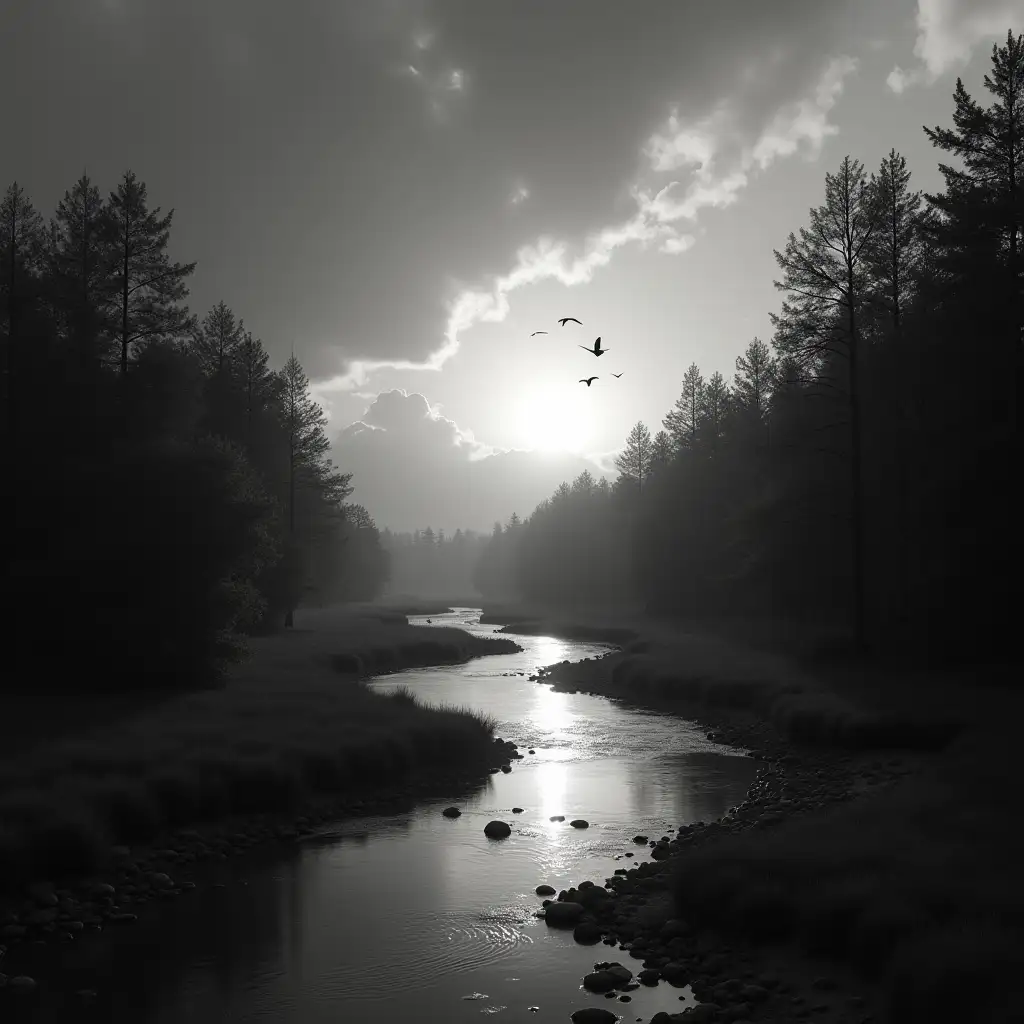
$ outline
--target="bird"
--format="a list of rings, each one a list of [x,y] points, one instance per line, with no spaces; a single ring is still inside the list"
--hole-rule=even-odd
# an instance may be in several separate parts
[[[593,348],[589,348],[586,346],[580,345],[578,346],[598,357],[604,354],[604,353],[609,350],[601,348],[601,337],[598,337],[595,342]]]
[[[575,322],[581,326],[583,325],[577,318],[573,317],[566,317],[558,319],[559,324],[564,327],[566,323],[570,321]]]
[[[617,378],[621,378],[622,374],[623,373],[613,373],[612,376]]]
[[[534,331],[536,332],[532,332],[531,337],[542,334],[546,335],[550,332],[544,331]]]
[[[589,387],[591,386],[593,381],[599,379],[597,376],[592,376],[586,379],[580,379],[579,383],[585,383]]]

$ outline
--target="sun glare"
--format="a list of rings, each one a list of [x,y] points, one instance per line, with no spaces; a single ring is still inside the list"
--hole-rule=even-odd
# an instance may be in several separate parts
[[[519,397],[516,410],[516,431],[524,447],[547,452],[564,451],[579,452],[589,439],[591,428],[592,405],[582,400],[579,394],[564,387],[540,385],[533,388]],[[581,392],[585,390],[577,384]]]

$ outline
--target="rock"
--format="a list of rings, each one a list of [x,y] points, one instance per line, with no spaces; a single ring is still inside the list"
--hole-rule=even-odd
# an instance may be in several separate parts
[[[590,973],[585,976],[583,980],[584,987],[590,991],[601,993],[613,991],[617,984],[617,979],[610,971],[604,970],[599,970]]]
[[[643,835],[637,835],[633,837],[633,842],[639,845],[646,845],[649,841],[647,836]]]
[[[148,874],[148,879],[151,885],[159,889],[172,888],[174,884],[170,876],[162,872],[152,872]]]
[[[512,771],[511,766],[507,765],[502,765],[500,769],[502,773],[508,774]]]
[[[659,970],[654,968],[648,968],[642,970],[638,973],[637,977],[642,984],[649,986],[656,986],[661,976]]]
[[[511,828],[507,823],[499,820],[492,820],[485,826],[484,831],[489,838],[496,839],[507,838],[511,833]]]
[[[565,815],[553,815],[548,819],[552,822],[565,822]]]
[[[6,988],[13,993],[27,994],[35,990],[38,985],[34,978],[24,975],[20,975],[9,978]]]
[[[547,884],[540,884],[535,890],[536,894],[542,896],[547,896],[554,895],[556,890],[551,886]]]
[[[531,754],[531,755],[536,753],[535,749],[531,748],[528,748],[528,753]]]
[[[633,980],[633,973],[617,962],[609,964],[606,970],[615,977],[617,986],[628,984]]]
[[[448,806],[442,812],[443,816],[450,818],[456,818],[461,816],[461,812],[460,809],[454,806]]]
[[[553,902],[546,907],[545,914],[545,919],[549,925],[556,927],[574,927],[580,920],[585,910],[581,904],[570,902]]]
[[[589,822],[584,819],[573,819],[570,823],[571,826],[575,828],[584,829],[589,827]]]
[[[514,807],[511,809],[512,813],[516,814],[523,813],[524,809],[521,807]]]
[[[581,921],[575,928],[573,937],[576,942],[581,944],[588,945],[595,944],[601,940],[603,932],[600,926],[592,922]]]
[[[571,1019],[574,1024],[616,1024],[618,1017],[613,1013],[605,1009],[596,1007],[586,1007],[572,1012]]]

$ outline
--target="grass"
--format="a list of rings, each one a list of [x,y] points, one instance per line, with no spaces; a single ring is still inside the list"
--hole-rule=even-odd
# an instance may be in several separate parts
[[[994,729],[965,736],[922,771],[889,791],[774,827],[727,837],[680,856],[673,884],[676,912],[757,941],[794,941],[805,953],[852,962],[863,974],[888,985],[890,1019],[904,1024],[942,1024],[970,1020],[976,1024],[1010,1020],[1009,1005],[1020,996],[1020,973],[1024,966],[1024,890],[1020,883],[1024,843],[1017,818],[1016,739],[1007,729]]]
[[[558,670],[554,676],[603,693],[631,693],[637,700],[743,710],[772,721],[780,733],[795,742],[852,748],[910,748],[922,751],[923,770],[887,790],[763,829],[719,837],[678,857],[673,882],[674,914],[759,942],[794,945],[802,954],[850,963],[888,990],[886,1019],[896,1024],[1002,1024],[1018,1016],[1024,975],[1024,836],[1019,819],[1018,726],[1024,701],[1010,684],[1017,679],[1005,666],[980,665],[945,672],[896,662],[853,660],[825,642],[827,630],[812,623],[767,641],[749,627],[694,625],[623,618],[641,637],[610,658]]]
[[[407,687],[385,697],[373,692],[352,671],[358,658],[362,670],[445,663],[510,648],[511,641],[492,643],[462,632],[389,625],[348,612],[322,609],[299,614],[295,632],[254,640],[250,660],[235,669],[224,689],[181,695],[152,706],[120,708],[107,720],[97,707],[76,733],[48,740],[38,731],[13,754],[9,746],[0,765],[0,886],[9,888],[32,877],[71,877],[102,866],[112,844],[146,843],[166,830],[243,813],[292,810],[313,794],[353,792],[400,779],[418,767],[481,766],[492,747],[495,722],[465,709],[422,707]],[[6,706],[0,714],[8,733],[18,728]],[[46,705],[34,709],[45,721]]]

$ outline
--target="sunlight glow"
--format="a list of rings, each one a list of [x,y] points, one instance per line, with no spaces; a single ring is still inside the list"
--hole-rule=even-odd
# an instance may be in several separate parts
[[[568,769],[568,765],[561,763],[545,763],[536,765],[538,794],[541,801],[540,813],[545,824],[553,825],[547,820],[554,815],[565,814],[566,785]]]
[[[588,392],[594,390],[572,380],[568,383],[548,384],[530,384],[519,393],[512,411],[516,433],[523,447],[544,451],[561,451],[580,452],[590,441],[593,435],[594,402],[588,402]]]
[[[547,686],[537,685],[535,693],[535,699],[530,715],[531,724],[541,733],[552,738],[567,731],[573,720],[573,715],[567,710],[568,698],[567,693],[554,691]]]

